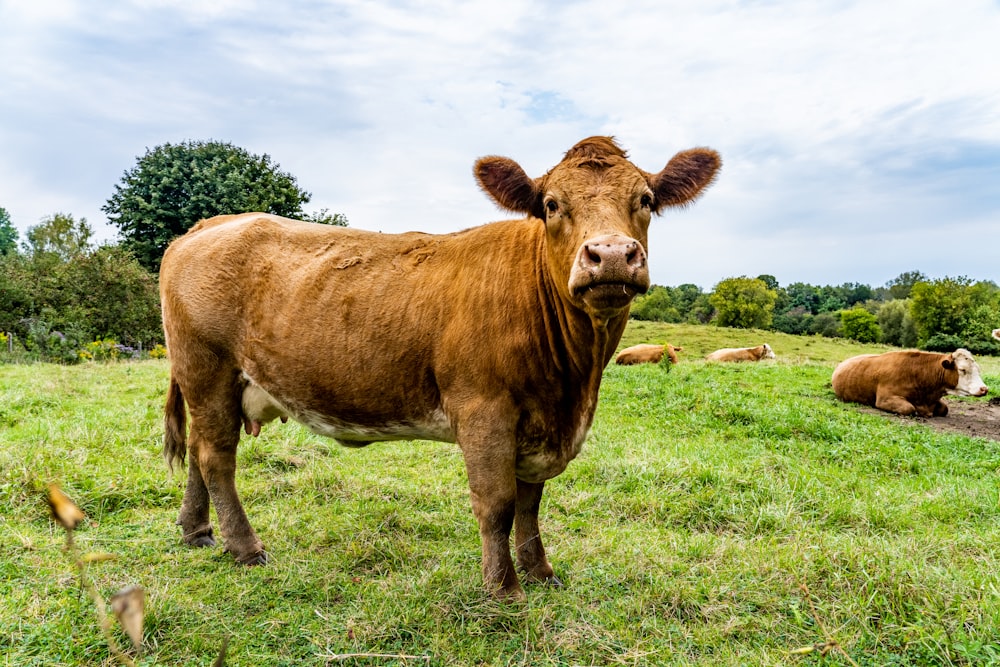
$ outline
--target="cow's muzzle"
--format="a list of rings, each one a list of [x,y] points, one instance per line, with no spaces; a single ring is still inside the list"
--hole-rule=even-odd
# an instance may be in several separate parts
[[[637,240],[619,234],[611,234],[589,239],[579,249],[570,275],[569,286],[571,294],[582,299],[586,305],[595,310],[615,310],[627,307],[635,296],[648,290],[650,282],[645,250]]]

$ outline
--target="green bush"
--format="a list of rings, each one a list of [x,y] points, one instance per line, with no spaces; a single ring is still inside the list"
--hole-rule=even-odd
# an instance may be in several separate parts
[[[810,333],[817,334],[829,338],[841,337],[841,325],[839,313],[829,312],[821,312],[814,317],[810,326]]]
[[[882,305],[877,314],[877,320],[881,333],[880,342],[890,345],[911,348],[917,346],[917,334],[915,325],[910,313],[910,299],[895,299]]]
[[[861,307],[856,307],[852,309],[841,311],[840,315],[841,323],[841,330],[843,337],[864,343],[873,343],[878,341],[880,337],[880,331],[876,316]]]
[[[59,363],[77,363],[84,359],[80,354],[81,342],[84,337],[78,327],[68,327],[63,331],[52,329],[45,321],[36,319],[27,323],[28,335],[25,342],[25,347],[35,356],[44,361]]]

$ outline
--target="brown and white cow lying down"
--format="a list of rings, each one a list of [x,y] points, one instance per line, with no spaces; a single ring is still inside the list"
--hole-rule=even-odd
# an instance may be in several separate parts
[[[771,347],[766,343],[755,347],[743,348],[724,348],[715,351],[706,356],[706,360],[713,361],[732,362],[755,361],[759,361],[763,359],[774,359],[775,355]]]
[[[995,339],[1000,340],[1000,329],[994,329],[992,332],[992,337]]]
[[[615,359],[615,363],[619,365],[630,365],[646,363],[659,363],[665,355],[669,358],[670,362],[674,364],[678,364],[678,357],[676,353],[679,351],[683,351],[683,347],[675,347],[668,343],[663,345],[651,344],[640,344],[626,348],[619,352]]]
[[[949,354],[926,352],[912,350],[855,356],[840,363],[833,372],[832,381],[835,394],[842,401],[860,403],[903,415],[944,416],[948,415],[948,406],[940,399],[947,394],[963,396],[982,396],[989,392],[981,377],[978,365],[969,351],[960,348]]]
[[[577,144],[547,174],[531,179],[514,160],[494,156],[478,159],[473,170],[480,186],[501,208],[527,216],[442,235],[418,233],[386,234],[295,221],[258,213],[217,217],[201,222],[167,248],[160,273],[163,320],[172,371],[165,411],[164,457],[176,464],[190,452],[187,484],[179,519],[185,543],[197,546],[215,545],[208,509],[214,505],[225,546],[241,564],[263,564],[268,556],[245,514],[235,486],[236,451],[243,422],[254,433],[269,419],[286,415],[348,446],[364,446],[376,441],[422,439],[456,442],[462,450],[482,545],[482,568],[486,585],[501,598],[523,598],[508,540],[513,526],[517,564],[528,581],[558,583],[539,537],[538,512],[545,481],[561,473],[580,450],[592,423],[602,374],[624,331],[632,298],[648,289],[647,234],[652,215],[691,202],[712,182],[721,163],[717,152],[700,147],[678,153],[656,174],[637,169],[611,137],[592,137]]]

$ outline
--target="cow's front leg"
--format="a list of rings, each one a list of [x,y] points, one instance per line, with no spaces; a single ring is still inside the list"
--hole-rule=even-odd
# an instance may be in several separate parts
[[[545,482],[531,483],[517,479],[517,486],[515,525],[515,541],[518,567],[526,573],[528,581],[545,583],[550,585],[561,586],[559,579],[555,577],[553,569],[547,559],[541,539],[538,523],[538,513]]]
[[[910,416],[917,412],[917,408],[911,403],[901,396],[888,394],[877,394],[876,398],[875,407],[882,410],[895,413],[906,416]]]
[[[498,434],[496,429],[467,431],[465,438],[460,435],[459,443],[462,448],[468,476],[472,508],[479,526],[482,550],[482,570],[485,586],[498,598],[508,600],[522,600],[527,599],[517,577],[510,550],[510,536],[516,509],[517,484],[515,476],[515,449],[512,435],[502,433]]]

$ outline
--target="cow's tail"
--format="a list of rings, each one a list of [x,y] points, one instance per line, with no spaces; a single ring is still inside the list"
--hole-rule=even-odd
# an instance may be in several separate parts
[[[180,388],[172,373],[165,406],[163,455],[169,469],[173,472],[175,465],[183,466],[187,451],[186,436],[186,424],[187,418],[184,399]]]

